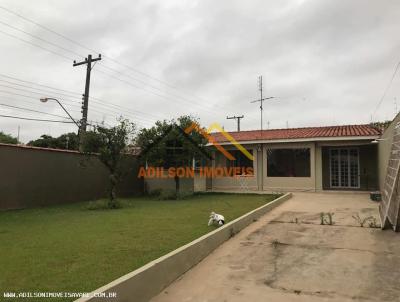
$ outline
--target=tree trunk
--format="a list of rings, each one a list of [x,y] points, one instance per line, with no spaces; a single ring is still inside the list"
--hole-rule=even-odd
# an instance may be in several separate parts
[[[180,178],[177,176],[175,176],[175,182],[176,196],[178,197],[180,189]]]
[[[116,190],[117,179],[115,175],[114,174],[110,174],[109,178],[110,180],[110,186],[109,199],[108,206],[111,210],[112,209],[116,208],[116,194],[115,190]]]

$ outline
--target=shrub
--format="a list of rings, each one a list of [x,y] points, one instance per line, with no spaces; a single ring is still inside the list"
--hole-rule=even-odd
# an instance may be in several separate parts
[[[161,190],[161,192],[158,197],[159,200],[174,200],[178,199],[178,195],[176,194],[175,190]]]
[[[100,199],[102,200],[91,201],[84,207],[88,210],[103,210],[110,209],[109,202],[109,201],[105,199]],[[114,209],[118,209],[123,207],[123,205],[121,201],[116,199],[114,203]]]

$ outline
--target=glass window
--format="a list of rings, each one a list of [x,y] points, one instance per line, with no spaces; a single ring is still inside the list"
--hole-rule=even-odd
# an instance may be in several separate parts
[[[310,148],[304,148],[300,149],[267,149],[267,177],[310,177]]]
[[[253,168],[253,161],[250,159],[244,154],[239,150],[228,150],[228,152],[236,159],[232,161],[228,160],[227,161],[227,166],[229,167],[252,168]],[[246,150],[251,154],[253,154],[252,150]]]

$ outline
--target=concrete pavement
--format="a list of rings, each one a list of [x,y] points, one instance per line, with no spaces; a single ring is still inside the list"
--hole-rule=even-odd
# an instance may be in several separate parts
[[[400,235],[389,230],[385,231],[375,228],[372,218],[363,228],[353,216],[357,215],[362,219],[373,215],[379,225],[378,204],[369,200],[368,194],[324,193],[295,193],[293,198],[264,216],[218,248],[200,263],[177,280],[156,297],[152,299],[153,302],[198,301],[334,301],[400,301]],[[333,213],[333,225],[321,225],[320,212]]]

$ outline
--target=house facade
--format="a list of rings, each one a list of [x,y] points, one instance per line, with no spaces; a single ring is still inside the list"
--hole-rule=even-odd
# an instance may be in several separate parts
[[[317,127],[230,132],[228,133],[253,156],[253,160],[249,159],[221,133],[213,133],[214,140],[234,156],[235,160],[230,160],[218,150],[214,151],[213,167],[252,167],[255,172],[251,175],[243,175],[213,178],[207,182],[207,189],[216,190],[292,191],[312,191],[335,190],[368,191],[379,189],[378,168],[378,140],[381,133],[379,129],[368,125],[349,125],[343,126]]]

